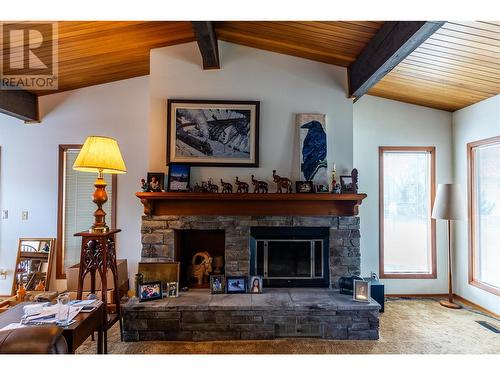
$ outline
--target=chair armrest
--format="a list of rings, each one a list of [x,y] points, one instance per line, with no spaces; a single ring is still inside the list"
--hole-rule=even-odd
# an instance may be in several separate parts
[[[53,326],[36,326],[3,331],[0,331],[0,353],[9,354],[66,354],[68,349],[66,341],[62,335],[63,329]]]

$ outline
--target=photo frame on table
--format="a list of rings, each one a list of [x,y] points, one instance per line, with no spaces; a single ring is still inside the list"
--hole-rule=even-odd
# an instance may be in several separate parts
[[[162,285],[161,281],[152,281],[148,282],[142,283],[139,286],[139,298],[140,302],[150,301],[153,300],[162,299]]]
[[[161,172],[148,172],[147,175],[147,191],[150,192],[159,192],[164,191],[164,184],[165,174]]]
[[[314,189],[313,182],[311,181],[296,181],[296,193],[314,193]]]
[[[167,186],[168,191],[172,192],[176,192],[189,191],[190,185],[190,166],[183,164],[173,164],[169,166]]]
[[[262,293],[263,289],[263,278],[260,274],[255,276],[250,276],[249,279],[248,289],[250,294],[258,294]]]
[[[341,192],[342,193],[354,193],[355,191],[353,180],[352,176],[348,175],[344,175],[346,176],[340,176]]]
[[[201,100],[177,99],[169,99],[167,103],[167,165],[184,164],[193,166],[248,167],[259,167],[259,127],[260,101]]]
[[[371,293],[370,282],[371,281],[358,280],[354,280],[353,283],[353,300],[360,302],[370,303],[369,302]]]
[[[247,293],[247,278],[244,276],[227,276],[226,279],[226,292],[229,294],[242,294]]]
[[[211,294],[224,294],[225,292],[226,283],[225,276],[223,275],[210,275],[210,288]]]

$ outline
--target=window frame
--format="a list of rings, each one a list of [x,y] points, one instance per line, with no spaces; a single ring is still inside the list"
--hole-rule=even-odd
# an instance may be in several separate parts
[[[475,203],[476,186],[475,185],[476,177],[474,149],[484,146],[488,146],[497,144],[500,145],[500,136],[496,136],[468,143],[467,144],[467,189],[468,223],[468,236],[469,240],[468,247],[468,280],[469,284],[490,293],[500,296],[500,289],[480,281],[476,278],[477,266],[476,231],[476,213],[477,209]]]
[[[66,274],[64,268],[64,246],[63,242],[64,232],[64,199],[65,187],[64,183],[65,167],[65,153],[69,150],[77,150],[81,149],[83,145],[79,144],[64,144],[59,145],[58,158],[58,205],[57,228],[57,234],[55,250],[56,258],[56,279],[66,279]],[[115,228],[116,221],[117,183],[117,175],[113,173],[111,187],[112,197],[110,202],[111,204],[111,211],[110,215],[111,219],[111,227]]]
[[[379,149],[379,272],[380,278],[387,279],[437,279],[436,230],[436,220],[431,218],[432,210],[434,203],[436,188],[436,146],[380,146]],[[389,151],[396,152],[428,152],[430,155],[430,189],[431,199],[429,207],[430,229],[431,273],[386,273],[384,269],[384,165],[383,161],[384,153]]]

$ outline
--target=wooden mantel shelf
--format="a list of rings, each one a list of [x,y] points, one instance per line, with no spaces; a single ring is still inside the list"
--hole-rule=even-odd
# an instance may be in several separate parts
[[[358,207],[367,196],[366,194],[339,194],[321,193],[309,194],[303,193],[281,194],[274,193],[262,194],[247,193],[243,194],[236,194],[177,192],[139,192],[135,194],[144,206],[145,215],[209,216],[337,216],[353,216],[358,215]]]

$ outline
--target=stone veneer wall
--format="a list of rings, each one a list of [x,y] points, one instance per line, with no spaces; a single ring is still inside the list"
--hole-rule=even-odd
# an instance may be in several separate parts
[[[330,227],[329,251],[330,283],[333,288],[338,288],[338,278],[347,274],[360,275],[360,242],[359,217],[291,216],[142,216],[142,262],[174,261],[175,237],[175,230],[197,229],[202,230],[225,230],[225,263],[226,275],[248,276],[250,265],[250,227],[271,227],[275,226],[292,227]]]

